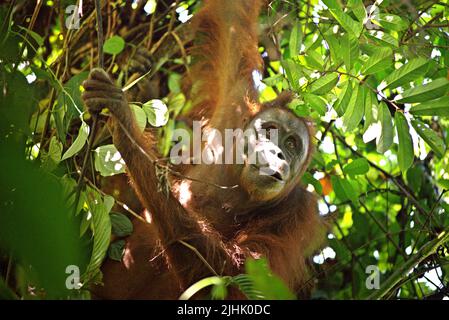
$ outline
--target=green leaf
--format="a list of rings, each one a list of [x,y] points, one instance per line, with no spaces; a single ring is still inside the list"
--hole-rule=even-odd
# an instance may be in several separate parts
[[[114,242],[109,246],[108,253],[108,257],[112,260],[118,261],[121,262],[124,254],[126,242],[122,239],[123,240],[118,240]]]
[[[27,28],[25,28],[21,26],[16,24],[16,26],[25,31],[35,40],[39,47],[42,47],[44,44],[44,39],[37,33]]]
[[[370,75],[384,70],[388,68],[392,65],[393,60],[392,59],[392,52],[391,48],[387,47],[383,47],[376,51],[365,63],[362,69],[362,73],[366,75]]]
[[[364,158],[358,158],[348,164],[343,168],[343,172],[346,174],[353,176],[366,174],[369,170],[369,165],[368,161]]]
[[[168,122],[169,116],[168,109],[166,105],[162,100],[154,99],[145,103],[142,108],[145,112],[147,116],[148,122],[154,127],[159,127],[163,126]]]
[[[310,92],[318,95],[322,95],[326,94],[334,88],[338,82],[339,78],[337,73],[330,73],[318,79],[310,85]]]
[[[346,68],[347,72],[351,70],[354,63],[358,58],[359,54],[359,47],[358,38],[356,38],[347,34],[346,34],[342,37],[341,42],[341,50],[343,58]]]
[[[95,169],[103,176],[111,176],[125,172],[125,163],[120,154],[114,145],[110,144],[111,145],[104,145],[99,147],[94,150],[94,161]]]
[[[343,116],[343,126],[345,131],[351,131],[355,129],[362,119],[364,115],[365,111],[366,89],[363,85],[356,85],[353,92],[351,99],[347,108]]]
[[[282,61],[282,67],[284,68],[286,77],[293,89],[297,92],[300,90],[299,83],[299,79],[301,78],[302,74],[302,70],[299,64],[295,63],[293,60],[289,59]]]
[[[261,292],[262,296],[266,299],[271,300],[290,300],[295,299],[294,295],[289,289],[286,284],[283,283],[281,279],[274,275],[269,268],[266,259],[262,258],[260,259],[246,259],[245,265],[246,273],[248,274],[254,285],[254,290]]]
[[[88,266],[81,279],[86,283],[87,283],[96,278],[100,272],[100,267],[107,253],[111,235],[111,222],[109,217],[109,213],[101,196],[98,192],[91,188],[88,188],[88,207],[92,214],[92,221],[93,245],[91,258]]]
[[[329,10],[333,16],[338,22],[347,32],[351,34],[357,38],[359,37],[363,27],[363,22],[353,20],[350,16],[343,12],[341,8],[335,0],[323,0],[323,2],[329,9]]]
[[[446,147],[443,141],[433,130],[429,128],[422,122],[418,120],[414,119],[411,122],[413,127],[422,139],[428,144],[438,157],[442,157],[444,155]]]
[[[404,84],[408,84],[408,83],[425,74],[427,70],[428,64],[428,60],[421,58],[415,59],[410,61],[391,73],[390,75],[385,78],[386,86],[382,89],[389,88],[395,88]]]
[[[416,105],[411,108],[409,112],[414,115],[425,116],[434,116],[449,117],[449,96],[444,96],[444,97],[434,100]]]
[[[116,212],[112,212],[111,211],[110,216],[112,227],[112,233],[117,236],[120,237],[125,237],[131,235],[133,231],[133,227],[132,223],[129,218],[125,215],[121,213]]]
[[[365,117],[364,128],[364,132],[366,132],[371,125],[377,122],[378,112],[378,101],[374,93],[370,91],[368,91],[366,95],[365,106]],[[368,142],[366,141],[364,140],[364,142]]]
[[[180,74],[176,73],[171,73],[168,78],[168,85],[170,92],[174,93],[176,94],[181,92],[181,83],[182,77]]]
[[[89,135],[90,128],[89,127],[83,120],[77,137],[70,147],[69,148],[64,154],[61,159],[61,161],[63,161],[71,157],[77,153],[82,149],[86,142]]]
[[[116,55],[123,51],[123,50],[125,46],[125,42],[123,38],[119,36],[115,35],[105,41],[103,48],[104,52],[112,55]]]
[[[414,158],[414,154],[413,145],[409,130],[409,126],[407,120],[404,115],[400,112],[395,112],[395,121],[398,138],[398,161],[400,169],[403,172],[410,168],[413,163]]]
[[[414,193],[419,193],[420,190],[422,185],[423,175],[423,171],[421,167],[419,166],[412,166],[411,168],[407,170],[406,176],[408,185]]]
[[[303,37],[301,25],[300,23],[296,23],[291,32],[290,37],[289,46],[290,54],[290,58],[297,56],[300,52]]]
[[[302,181],[305,185],[310,184],[313,186],[317,194],[322,194],[322,186],[321,184],[318,180],[314,178],[312,174],[308,172],[305,172],[302,178]]]
[[[362,24],[365,20],[367,16],[366,10],[362,0],[349,0],[348,3],[348,7],[351,8],[358,21],[362,22]]]
[[[380,125],[381,129],[380,134],[376,139],[377,151],[382,154],[388,150],[393,142],[393,132],[392,119],[391,114],[387,106],[384,102],[381,102],[379,106],[378,121]]]
[[[391,35],[382,31],[381,31],[372,30],[364,34],[369,38],[380,45],[380,46],[385,47],[383,46],[388,46],[396,49],[397,48],[399,47],[399,40]]]
[[[53,136],[50,141],[50,144],[48,153],[47,153],[42,156],[42,167],[43,169],[48,171],[52,171],[57,167],[61,160],[61,156],[63,148],[63,147],[62,143],[58,140],[56,136]]]
[[[449,92],[449,81],[445,78],[439,78],[429,83],[412,88],[407,90],[402,94],[402,98],[395,100],[399,103],[410,103],[423,102],[434,99],[439,98],[445,95]]]
[[[173,114],[173,118],[176,118],[177,116],[181,111],[185,105],[186,103],[186,98],[184,94],[183,93],[179,93],[174,95],[170,95],[168,103],[168,107],[169,111]]]
[[[203,289],[210,286],[224,286],[226,287],[229,283],[229,277],[210,276],[212,277],[207,277],[202,279],[198,281],[193,284],[188,288],[180,295],[179,300],[188,300],[192,298],[192,297]]]
[[[373,22],[388,30],[397,31],[402,31],[408,28],[408,24],[405,20],[400,17],[399,16],[387,13],[382,13],[378,15],[377,14]]]
[[[333,189],[338,199],[343,202],[349,200],[355,204],[359,203],[358,202],[358,194],[350,182],[337,176],[331,176],[331,181]]]
[[[142,108],[137,105],[133,104],[130,104],[130,107],[133,112],[138,126],[141,131],[143,132],[146,126],[147,122],[147,117],[145,112]]]
[[[307,103],[316,111],[322,116],[324,116],[326,112],[327,108],[327,102],[322,97],[312,94],[308,93],[304,93],[304,101]]]
[[[352,86],[352,82],[350,81],[346,81],[343,85],[343,86],[337,100],[334,104],[334,108],[340,118],[344,114],[346,110],[350,100],[353,94]]]

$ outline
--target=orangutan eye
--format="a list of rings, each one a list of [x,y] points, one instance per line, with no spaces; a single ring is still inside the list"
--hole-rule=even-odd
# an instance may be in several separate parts
[[[298,138],[294,136],[290,136],[286,141],[285,144],[286,148],[291,151],[295,151],[299,149],[301,146],[301,140]]]

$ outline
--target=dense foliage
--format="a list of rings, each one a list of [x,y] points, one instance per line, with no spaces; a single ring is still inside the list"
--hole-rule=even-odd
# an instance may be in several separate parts
[[[352,0],[292,1],[273,0],[261,16],[260,50],[265,62],[264,74],[253,73],[263,101],[268,101],[284,90],[292,90],[298,95],[289,106],[298,116],[310,116],[316,124],[316,155],[302,181],[318,194],[320,214],[331,216],[333,223],[326,248],[313,258],[316,287],[313,298],[436,298],[441,299],[449,294],[448,244],[449,220],[449,159],[446,147],[449,142],[449,1]],[[80,21],[73,10],[77,1],[10,1],[0,5],[0,164],[0,246],[0,298],[89,298],[87,287],[93,281],[101,281],[100,265],[106,257],[121,260],[125,238],[133,230],[128,218],[137,218],[132,205],[118,200],[117,195],[103,187],[110,177],[124,174],[124,164],[111,142],[103,117],[93,137],[92,120],[81,102],[82,82],[92,67],[98,64],[96,20],[94,1],[84,1]],[[160,151],[167,156],[173,129],[180,125],[175,119],[191,106],[181,88],[181,77],[190,63],[188,21],[198,8],[199,1],[116,1],[102,1],[105,68],[115,75],[118,85],[132,87],[140,79],[129,79],[125,69],[129,55],[137,46],[146,46],[153,55],[154,62],[149,76],[154,82],[157,99],[132,106],[141,126],[160,126]],[[284,285],[271,275],[263,262],[252,261],[247,264],[248,274],[233,278],[206,278],[182,297],[187,298],[202,287],[212,285],[215,298],[225,297],[227,285],[237,285],[251,298],[292,298]],[[79,266],[82,288],[67,286],[68,266]],[[372,270],[380,272],[379,289],[368,286],[376,275]]]

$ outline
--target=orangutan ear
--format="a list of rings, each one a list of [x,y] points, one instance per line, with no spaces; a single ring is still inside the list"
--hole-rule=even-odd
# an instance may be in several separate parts
[[[290,91],[283,91],[273,100],[266,102],[262,104],[262,109],[273,107],[286,107],[288,103],[292,101],[294,97],[294,93]]]

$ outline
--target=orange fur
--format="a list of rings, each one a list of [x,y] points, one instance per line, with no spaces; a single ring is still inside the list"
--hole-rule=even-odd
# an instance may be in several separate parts
[[[193,24],[196,34],[196,43],[192,50],[194,61],[191,74],[192,90],[191,94],[194,99],[192,117],[197,118],[204,117],[209,118],[216,117],[223,118],[218,112],[229,112],[229,108],[221,106],[230,106],[234,103],[242,104],[242,97],[247,96],[252,100],[256,99],[257,94],[254,88],[252,77],[253,70],[260,70],[262,63],[257,44],[257,24],[259,12],[263,1],[259,0],[242,1],[238,0],[208,0],[198,14],[194,17]]]

